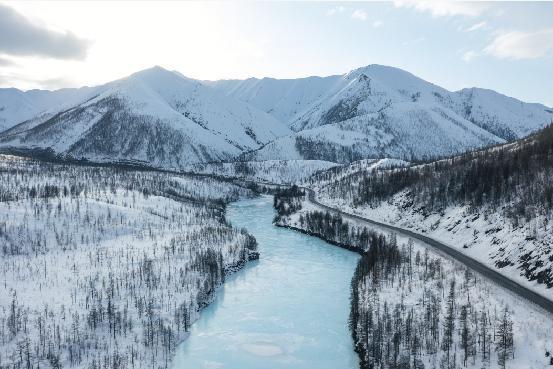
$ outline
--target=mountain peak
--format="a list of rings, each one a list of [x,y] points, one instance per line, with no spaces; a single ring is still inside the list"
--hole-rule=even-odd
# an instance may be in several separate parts
[[[200,82],[186,77],[176,71],[171,71],[158,65],[136,72],[125,78],[119,80],[119,87],[123,87],[129,90],[129,92],[134,94],[137,91],[144,88],[163,94],[179,90],[192,88],[198,84],[200,84]]]
[[[412,74],[402,69],[395,67],[377,64],[370,64],[365,66],[354,69],[347,73],[345,75],[357,76],[361,74],[371,75],[388,74],[401,74],[413,76]]]
[[[167,75],[171,75],[176,76],[177,74],[162,67],[158,65],[155,65],[155,66],[138,71],[134,73],[129,76],[130,78],[137,77],[153,77]]]

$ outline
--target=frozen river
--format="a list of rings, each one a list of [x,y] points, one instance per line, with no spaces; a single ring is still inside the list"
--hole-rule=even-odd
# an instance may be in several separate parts
[[[273,226],[272,196],[242,201],[230,205],[227,210],[227,217],[234,226],[246,228],[258,241],[261,258],[233,275],[218,292],[215,301],[201,313],[201,318],[192,326],[190,338],[178,348],[173,364],[173,369],[214,369],[218,368],[239,369],[275,369],[279,368],[310,369],[349,369],[358,368],[357,357],[354,351],[348,327],[349,301],[349,284],[358,258],[357,254],[328,244],[321,240],[294,231]]]

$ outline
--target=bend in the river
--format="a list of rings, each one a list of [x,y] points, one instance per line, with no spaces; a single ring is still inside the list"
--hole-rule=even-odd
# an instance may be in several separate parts
[[[258,239],[261,258],[230,277],[217,294],[213,303],[203,311],[199,320],[193,324],[190,336],[178,349],[173,362],[173,369],[282,369],[286,368],[303,369],[357,369],[358,364],[348,327],[350,281],[358,259],[357,254],[328,244],[320,239],[271,225],[273,217],[272,198],[266,197],[242,201],[228,205],[227,216],[234,226],[245,228]]]

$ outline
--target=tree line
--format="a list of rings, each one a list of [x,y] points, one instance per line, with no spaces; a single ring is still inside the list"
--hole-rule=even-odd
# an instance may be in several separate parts
[[[258,257],[256,240],[244,230],[235,229],[225,219],[224,204],[240,196],[251,196],[251,191],[226,182],[155,172],[44,163],[18,158],[0,156],[0,220],[0,369],[77,368],[112,369],[167,368],[177,344],[187,336],[191,325],[229,274],[243,266],[247,261]]]
[[[478,365],[489,367],[493,358],[499,367],[505,369],[515,353],[515,346],[513,330],[513,317],[507,306],[502,307],[477,304],[472,302],[480,294],[478,283],[470,271],[466,268],[461,281],[455,274],[446,269],[441,258],[430,256],[428,250],[414,252],[412,240],[400,247],[394,238],[388,238],[386,242],[373,244],[359,261],[352,280],[351,291],[350,327],[356,350],[361,358],[361,369],[388,368],[416,369],[428,366],[451,369]],[[412,295],[417,297],[414,304]]]

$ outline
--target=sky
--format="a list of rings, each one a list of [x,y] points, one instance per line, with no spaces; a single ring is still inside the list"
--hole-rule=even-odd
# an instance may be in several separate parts
[[[451,90],[472,87],[489,88],[524,101],[553,104],[553,2],[469,2],[396,0],[387,2],[130,2],[10,2],[0,1],[0,87],[14,87],[25,90],[34,88],[53,89],[101,84],[155,65],[180,72],[188,77],[206,80],[258,77],[293,78],[315,75],[323,76],[343,73],[368,64],[381,64],[402,68],[426,80]]]

